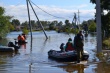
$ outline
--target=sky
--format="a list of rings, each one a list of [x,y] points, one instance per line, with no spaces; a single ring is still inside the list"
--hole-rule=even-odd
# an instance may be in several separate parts
[[[31,3],[39,19],[39,20],[44,21],[53,21],[55,20],[64,22],[65,20],[69,20],[70,22],[71,23],[73,19],[74,15],[75,12],[78,17],[78,9],[79,11],[79,17],[80,23],[87,20],[92,19],[94,19],[94,15],[96,11],[95,11],[94,7],[95,9],[95,5],[91,3],[90,4],[90,0],[31,0]],[[28,21],[28,16],[27,9],[26,0],[0,0],[0,6],[4,7],[5,9],[5,15],[8,15],[13,16],[13,19],[17,19],[20,20],[21,23],[25,21]],[[37,20],[30,6],[29,5],[30,10],[30,14],[31,20],[36,20],[37,22]]]

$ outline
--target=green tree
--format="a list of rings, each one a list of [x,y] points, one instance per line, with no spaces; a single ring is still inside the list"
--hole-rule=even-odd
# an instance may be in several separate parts
[[[95,32],[96,30],[96,23],[93,21],[92,20],[89,24],[89,31],[91,32]]]
[[[27,21],[24,22],[20,25],[27,29],[29,29],[29,26]]]
[[[110,13],[109,11],[106,15],[102,15],[102,27],[103,33],[105,30],[106,34],[105,32],[107,38],[108,36],[109,38],[110,34],[109,31],[110,33]]]
[[[102,11],[103,13],[103,10],[110,10],[110,0],[100,0],[101,5],[100,3]],[[90,0],[90,2],[94,3],[95,4],[96,4],[96,0]]]
[[[29,29],[28,31],[25,27],[22,31],[24,35],[25,33],[27,35],[29,31]]]
[[[105,32],[107,38],[108,36],[109,38],[110,34],[109,31],[110,33],[110,28],[109,30],[110,26],[110,0],[100,0],[100,3],[101,7],[100,5],[101,9],[101,19],[102,17],[101,21],[102,25],[102,29],[103,35],[105,31],[106,33]],[[93,3],[96,4],[96,0],[89,0]],[[107,14],[104,13],[104,11],[107,11]],[[96,15],[95,14],[95,16],[96,16]]]
[[[0,7],[0,38],[7,36],[6,35],[10,30],[10,28],[9,28],[11,16],[6,16],[5,13],[4,15],[5,11],[3,7]]]
[[[11,22],[14,27],[19,26],[20,25],[20,21],[17,19],[13,19],[12,22]]]
[[[44,27],[44,28],[49,25],[48,22],[49,21],[40,21]]]
[[[11,23],[9,26],[10,31],[14,31],[15,29],[13,25]]]
[[[50,30],[54,30],[55,28],[55,26],[53,22],[50,24],[49,23],[49,28]]]
[[[83,21],[82,23],[82,27],[85,32],[89,31],[88,30],[88,22],[87,21]]]
[[[31,20],[31,23],[32,29],[36,29],[37,25],[35,21],[36,20]]]
[[[65,25],[68,26],[69,26],[70,22],[69,24],[69,20],[65,20]]]
[[[65,20],[65,25],[63,29],[64,32],[71,33],[71,29],[72,31],[73,32],[72,28],[73,30],[73,24],[70,23],[69,20]]]
[[[61,27],[63,23],[61,20],[56,26],[57,26]]]

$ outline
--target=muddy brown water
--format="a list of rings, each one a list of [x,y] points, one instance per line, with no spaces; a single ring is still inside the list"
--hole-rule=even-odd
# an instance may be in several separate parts
[[[28,35],[27,40],[28,43],[25,45],[21,45],[20,49],[15,53],[16,52],[10,53],[0,53],[0,73],[110,73],[110,65],[104,62],[100,62],[98,58],[94,55],[97,54],[93,51],[96,51],[96,35],[93,35],[89,34],[88,37],[85,37],[84,44],[84,48],[90,55],[88,61],[82,61],[82,62],[78,64],[74,64],[73,62],[58,62],[54,60],[48,59],[48,55],[47,53],[50,49],[59,50],[60,50],[59,47],[61,43],[66,43],[69,37],[71,37],[73,39],[75,35],[73,34],[68,35],[63,33],[58,33],[54,31],[46,31],[46,33],[49,38],[50,39],[45,40],[45,34],[44,36],[43,32],[33,32],[33,38],[32,45],[31,47],[30,35]],[[0,43],[3,45],[8,45],[6,44],[10,41],[14,42],[16,38],[22,32],[12,32],[7,35],[7,40],[1,40]]]

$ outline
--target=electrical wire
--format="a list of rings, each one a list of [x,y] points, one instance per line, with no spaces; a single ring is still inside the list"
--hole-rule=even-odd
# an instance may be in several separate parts
[[[30,0],[30,2],[36,6],[38,8],[47,14],[56,18],[64,19],[68,19],[67,18],[61,17],[56,16],[49,13],[41,8],[33,2]]]
[[[24,0],[22,0],[15,5],[16,6],[17,6],[21,4]]]

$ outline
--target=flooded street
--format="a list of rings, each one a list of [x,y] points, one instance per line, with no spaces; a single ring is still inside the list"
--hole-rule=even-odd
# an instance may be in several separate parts
[[[22,45],[17,53],[6,53],[4,54],[0,53],[0,73],[110,73],[110,66],[105,63],[101,62],[97,62],[99,61],[95,55],[97,53],[93,52],[96,51],[96,35],[93,35],[89,34],[87,38],[86,36],[84,39],[84,50],[88,51],[90,57],[89,57],[88,61],[83,61],[79,64],[75,64],[71,62],[66,63],[64,62],[57,62],[53,60],[49,59],[48,60],[48,56],[47,52],[51,49],[58,50],[60,50],[59,47],[61,43],[66,43],[69,37],[71,37],[73,39],[75,35],[73,34],[68,35],[63,33],[58,33],[54,31],[47,31],[47,37],[48,35],[49,39],[45,40],[46,38],[43,32],[33,32],[33,36],[32,47],[31,46],[30,35],[28,35],[27,42],[29,42],[25,45]],[[12,32],[7,35],[7,41],[4,43],[6,44],[11,41],[14,42],[18,35],[22,33],[20,32]]]

